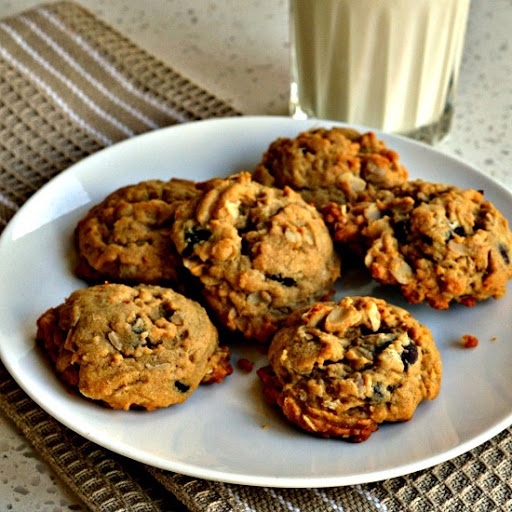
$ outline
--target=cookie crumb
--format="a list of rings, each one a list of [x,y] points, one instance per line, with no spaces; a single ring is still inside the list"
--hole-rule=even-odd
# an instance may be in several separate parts
[[[497,341],[498,340],[497,336],[492,336],[490,340],[493,342]]]
[[[474,336],[467,334],[466,334],[462,336],[461,341],[464,347],[467,348],[473,348],[477,346],[479,342],[478,338]]]
[[[254,366],[254,363],[249,360],[245,358],[242,358],[237,361],[237,367],[241,370],[247,373],[249,373],[253,370]]]
[[[269,425],[267,424],[262,424],[261,427],[263,429],[268,429],[269,427]]]

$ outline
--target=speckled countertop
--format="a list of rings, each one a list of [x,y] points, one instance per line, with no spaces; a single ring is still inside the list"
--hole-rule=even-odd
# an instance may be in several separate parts
[[[181,73],[246,114],[286,114],[288,90],[288,0],[153,0],[146,2],[131,0],[80,0],[81,4]],[[458,91],[454,124],[450,135],[438,146],[445,152],[462,158],[512,189],[512,46],[512,0],[472,0],[472,4]],[[78,500],[53,476],[52,472],[18,433],[9,421],[0,414],[0,510],[59,512],[84,509]],[[0,19],[40,3],[34,0],[0,0]]]

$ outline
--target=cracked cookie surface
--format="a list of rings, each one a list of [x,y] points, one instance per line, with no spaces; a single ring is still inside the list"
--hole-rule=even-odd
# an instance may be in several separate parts
[[[203,295],[223,326],[246,337],[265,342],[289,314],[293,310],[328,294],[340,271],[340,261],[334,249],[331,237],[320,214],[289,187],[283,190],[262,185],[251,180],[251,174],[242,173],[225,179],[214,179],[203,185],[202,195],[177,207],[171,234],[184,265],[201,284]]]
[[[454,186],[415,180],[390,191],[384,199],[371,202],[356,202],[350,205],[329,204],[322,211],[335,240],[357,247],[373,277],[382,284],[398,286],[408,302],[417,303],[425,301],[431,306],[438,309],[447,309],[452,301],[471,306],[490,297],[499,298],[505,294],[507,281],[512,277],[512,235],[507,221],[496,207],[490,202],[485,200],[482,192],[470,189],[464,190]]]
[[[75,239],[79,260],[75,271],[78,276],[88,281],[96,282],[105,280],[128,283],[147,283],[156,284],[168,282],[177,282],[181,261],[168,235],[173,221],[173,214],[178,203],[194,197],[198,192],[193,181],[174,179],[169,181],[150,180],[116,190],[100,203],[92,208],[78,224],[75,233]]]
[[[301,133],[295,138],[279,138],[272,143],[264,154],[261,163],[255,168],[254,179],[268,186],[275,186],[281,188],[288,186],[301,193],[305,200],[320,208],[331,201],[342,204],[365,195],[372,195],[376,190],[390,188],[405,182],[409,173],[399,161],[399,155],[388,147],[371,132],[362,134],[352,129],[335,127],[330,129],[320,128]]]
[[[294,312],[272,339],[268,354],[270,365],[257,370],[263,384],[263,393],[269,403],[278,405],[288,420],[302,429],[324,437],[339,437],[355,442],[365,441],[377,428],[380,423],[410,420],[422,399],[434,399],[440,391],[442,368],[441,359],[429,329],[418,322],[405,310],[372,297],[347,297],[338,302],[318,303]]]
[[[169,289],[151,285],[129,286],[121,284],[103,284],[75,291],[61,305],[50,309],[38,319],[37,341],[48,354],[60,378],[69,385],[77,387],[83,396],[100,401],[115,409],[144,408],[148,410],[183,402],[194,392],[200,383],[219,382],[232,371],[229,361],[230,352],[224,347],[219,347],[217,331],[200,305]]]

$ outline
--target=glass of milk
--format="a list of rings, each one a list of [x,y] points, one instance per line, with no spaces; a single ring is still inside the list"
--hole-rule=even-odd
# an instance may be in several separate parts
[[[441,140],[449,132],[453,111],[454,99],[463,47],[470,0],[290,0],[291,78],[290,113],[295,118],[314,118],[338,120],[405,135],[433,144]]]

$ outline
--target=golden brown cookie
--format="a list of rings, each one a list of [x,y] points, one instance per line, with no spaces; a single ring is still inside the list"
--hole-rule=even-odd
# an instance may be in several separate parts
[[[334,250],[332,241],[321,215],[295,192],[288,188],[283,190],[264,186],[251,180],[250,173],[242,173],[226,179],[215,179],[204,185],[202,195],[177,207],[171,235],[187,269],[200,281],[204,297],[217,316],[221,324],[233,331],[241,332],[243,336],[265,342],[292,311],[328,294],[340,271],[340,262]]]
[[[178,203],[193,197],[198,193],[195,185],[192,181],[176,179],[170,181],[150,180],[116,190],[103,201],[92,208],[84,218],[79,222],[75,232],[75,238],[79,261],[75,271],[78,276],[89,281],[107,281],[130,283],[153,283],[177,282],[181,261],[168,234],[173,221],[173,213]]]
[[[470,306],[489,297],[500,298],[505,294],[507,281],[512,277],[512,235],[507,221],[493,204],[485,200],[482,192],[470,189],[463,190],[453,186],[415,180],[387,192],[386,198],[372,202],[358,202],[348,205],[330,204],[321,211],[336,240],[359,248],[372,275],[379,283],[398,286],[408,302],[417,303],[425,301],[434,308],[445,309],[454,301]]]
[[[257,371],[263,383],[264,395],[269,403],[278,405],[288,420],[302,429],[324,437],[339,437],[355,442],[365,441],[380,423],[410,420],[422,399],[433,399],[439,394],[442,370],[441,359],[429,329],[418,322],[404,309],[391,305],[380,299],[368,297],[347,297],[338,302],[318,303],[295,312],[273,338],[269,348],[270,365]]]
[[[376,190],[385,189],[399,185],[407,179],[408,173],[399,160],[399,155],[386,147],[385,143],[377,138],[373,131],[362,134],[352,129],[335,127],[330,129],[320,128],[301,133],[295,139],[280,138],[272,143],[264,154],[261,162],[254,171],[254,179],[262,184],[281,188],[288,186],[301,193],[305,200],[314,204],[319,208],[332,201],[341,204],[351,201],[363,195],[371,195]]]
[[[148,285],[131,287],[123,284],[103,284],[75,291],[63,304],[49,310],[38,319],[37,341],[49,355],[60,378],[69,385],[77,387],[81,394],[91,399],[101,401],[115,409],[144,408],[148,410],[183,402],[193,393],[201,382],[219,382],[232,371],[229,361],[229,350],[218,346],[218,333],[201,306],[170,289]]]

